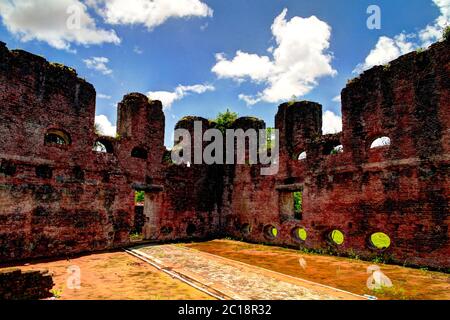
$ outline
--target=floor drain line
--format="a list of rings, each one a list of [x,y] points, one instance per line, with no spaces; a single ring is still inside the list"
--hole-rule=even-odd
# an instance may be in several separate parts
[[[122,249],[127,253],[149,264],[160,271],[165,273],[172,277],[181,281],[196,289],[201,291],[219,300],[225,300],[229,297],[216,289],[213,289],[221,294],[217,294],[212,292],[196,284],[192,280],[185,276],[175,272],[152,261],[148,258],[137,252],[133,250]],[[202,283],[200,284],[204,286],[209,287]],[[199,281],[193,280],[197,282]]]

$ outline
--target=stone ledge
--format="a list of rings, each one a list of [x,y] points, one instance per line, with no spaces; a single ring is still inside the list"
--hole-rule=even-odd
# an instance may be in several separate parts
[[[164,191],[164,187],[161,185],[155,185],[151,184],[151,185],[146,184],[142,184],[134,183],[132,186],[133,189],[137,191],[152,192],[162,192]]]

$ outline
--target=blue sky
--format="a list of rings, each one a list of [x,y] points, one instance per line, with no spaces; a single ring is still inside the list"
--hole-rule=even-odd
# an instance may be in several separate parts
[[[375,64],[384,63],[399,55],[439,40],[436,35],[449,20],[450,0],[382,0],[319,0],[315,1],[295,0],[181,0],[177,9],[174,0],[168,0],[175,7],[167,8],[167,0],[156,0],[151,9],[137,8],[137,13],[120,11],[121,0],[114,0],[118,6],[108,8],[103,0],[36,0],[38,7],[30,8],[29,0],[0,0],[0,40],[5,41],[10,49],[20,48],[75,68],[79,75],[93,84],[97,91],[97,115],[104,115],[102,125],[107,117],[114,126],[116,119],[116,104],[129,92],[154,93],[152,98],[169,97],[174,102],[165,108],[166,118],[166,145],[171,146],[172,131],[176,122],[185,115],[197,115],[212,119],[221,111],[229,108],[242,116],[249,115],[261,118],[271,127],[279,103],[290,99],[295,92],[298,99],[312,100],[321,103],[325,111],[331,111],[325,121],[332,132],[337,130],[340,113],[340,102],[336,98],[349,79],[356,76],[355,69],[361,71]],[[66,6],[82,4],[82,29],[76,36],[65,30]],[[369,15],[366,11],[369,5],[378,5],[381,10],[381,29],[369,30],[366,24]],[[150,0],[136,0],[128,6],[141,6]],[[247,104],[239,95],[251,97],[257,104]],[[249,59],[245,61],[235,60],[238,50]],[[298,69],[307,74],[299,78],[289,73]],[[279,25],[279,32],[275,35],[271,29],[272,25]],[[305,57],[306,66],[302,65],[300,57]],[[277,59],[274,54],[277,50],[281,58]],[[286,8],[286,16],[280,16]]]

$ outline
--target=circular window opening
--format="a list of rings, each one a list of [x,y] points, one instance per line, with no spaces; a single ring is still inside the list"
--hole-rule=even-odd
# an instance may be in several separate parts
[[[241,226],[241,233],[245,235],[247,235],[251,233],[251,225],[247,223],[246,223]]]
[[[370,238],[370,243],[376,248],[380,250],[384,250],[390,247],[391,243],[390,237],[384,233],[380,232],[379,232],[372,234]]]
[[[172,227],[167,226],[163,226],[160,230],[163,235],[168,235],[172,233],[173,229]]]
[[[278,236],[278,232],[277,228],[272,225],[269,225],[264,228],[264,234],[266,238],[270,239],[274,239]]]
[[[342,245],[344,242],[344,235],[341,231],[337,230],[333,230],[330,234],[330,238],[332,242],[338,245]]]
[[[298,242],[301,242],[306,241],[307,237],[307,231],[303,228],[295,228],[294,230],[293,228],[292,234],[293,238]]]
[[[48,130],[45,136],[44,141],[45,145],[53,145],[62,146],[69,145],[71,144],[71,140],[68,134],[64,132],[61,130],[53,129],[49,129],[51,130]]]
[[[188,236],[192,236],[196,231],[196,226],[193,224],[189,224],[187,227],[186,232]]]

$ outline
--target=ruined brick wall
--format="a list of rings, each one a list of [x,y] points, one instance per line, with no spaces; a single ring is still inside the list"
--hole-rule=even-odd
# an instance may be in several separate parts
[[[449,42],[434,44],[429,50],[419,53],[413,52],[383,67],[375,67],[350,83],[342,92],[343,133],[333,135],[321,135],[321,106],[308,102],[281,105],[276,118],[276,126],[280,131],[280,173],[273,177],[261,177],[256,167],[238,166],[229,172],[231,186],[226,191],[224,215],[228,216],[227,231],[237,237],[252,241],[316,249],[339,254],[356,255],[367,258],[382,257],[389,261],[403,264],[446,268],[450,267],[449,214],[448,204],[450,192],[449,177],[450,65]],[[391,245],[386,250],[375,249],[370,240],[371,235],[381,231],[390,237]],[[296,218],[290,198],[292,192],[303,190],[303,214]],[[372,149],[371,144],[377,138],[385,136],[391,138],[391,145]],[[344,242],[338,246],[329,236],[334,229],[344,233]],[[307,235],[306,241],[298,238],[297,228],[305,229]],[[343,144],[343,153],[329,154],[333,147]],[[275,237],[267,231],[270,225],[279,231]],[[298,155],[305,150],[307,159],[298,160]]]
[[[0,300],[33,300],[49,298],[54,295],[49,291],[53,288],[54,284],[52,277],[47,271],[22,271],[19,269],[5,269],[0,272]]]
[[[169,153],[164,163],[163,178],[163,192],[146,193],[146,214],[150,221],[147,239],[163,241],[186,239],[202,239],[220,236],[220,208],[222,192],[223,168],[219,165],[194,164],[194,151],[196,147],[203,150],[206,145],[201,139],[195,139],[194,127],[195,121],[202,124],[200,131],[202,135],[206,130],[214,127],[214,123],[199,117],[186,117],[177,123],[175,129],[184,129],[190,133],[192,162],[178,165],[171,162]]]
[[[2,44],[0,48],[0,134],[4,139],[0,145],[0,260],[9,260],[60,255],[111,248],[128,244],[134,225],[134,190],[145,191],[143,232],[146,239],[158,241],[201,239],[228,235],[250,241],[292,246],[370,258],[382,256],[393,263],[449,268],[449,129],[449,42],[435,44],[426,52],[409,54],[383,67],[375,67],[350,83],[342,92],[343,133],[322,135],[322,106],[311,102],[288,103],[281,105],[275,119],[276,128],[280,130],[280,167],[277,175],[261,176],[261,165],[174,165],[163,144],[165,120],[161,103],[138,93],[128,94],[118,106],[118,137],[98,137],[94,132],[95,90],[72,70],[51,64],[39,57],[20,51],[10,51]],[[214,123],[199,117],[185,117],[175,127],[186,129],[193,135],[195,121],[201,121],[203,131],[215,127]],[[391,246],[384,250],[376,249],[370,242],[371,234],[382,231],[390,237]],[[240,118],[234,124],[234,129],[265,128],[264,122],[253,118]],[[61,134],[70,142],[65,145],[45,144],[45,135],[54,132]],[[294,213],[292,193],[302,191],[303,209],[300,214]],[[391,145],[373,149],[369,148],[375,139],[383,136],[391,138]],[[340,230],[344,236],[343,244],[335,244],[329,236],[333,230]],[[107,152],[96,152],[91,149],[96,141],[101,142]],[[343,145],[343,153],[332,151],[337,145]],[[304,230],[305,240],[298,236],[298,229]],[[299,160],[299,155],[305,153],[307,158]]]
[[[0,261],[67,255],[87,251],[103,250],[128,244],[130,232],[135,231],[134,191],[146,191],[143,221],[136,222],[139,228],[144,222],[143,232],[148,240],[165,240],[213,237],[219,235],[219,212],[222,168],[217,166],[176,166],[167,161],[167,152],[164,146],[165,118],[160,101],[151,101],[144,95],[137,93],[127,94],[118,106],[117,137],[98,136],[95,131],[95,90],[90,84],[79,78],[74,70],[57,64],[48,63],[45,59],[23,51],[10,50],[0,43],[0,133],[3,138],[0,148]],[[194,119],[185,118],[177,126],[193,131]],[[57,135],[64,143],[50,143],[45,139],[50,134]],[[204,119],[206,130],[211,124]],[[101,143],[101,153],[97,148],[97,143]]]
[[[126,96],[119,107],[119,136],[115,138],[99,137],[94,131],[95,105],[95,90],[91,85],[78,77],[74,70],[55,64],[51,64],[42,58],[22,51],[9,51],[2,42],[0,48],[0,134],[2,138],[0,146],[0,261],[63,255],[87,251],[102,250],[127,244],[133,223],[134,199],[135,186],[149,184],[159,169],[163,152],[164,117],[160,103],[151,104],[143,95],[133,94]],[[131,156],[135,146],[148,151],[148,159]],[[108,148],[107,152],[97,152],[92,149],[96,141],[102,142]]]

